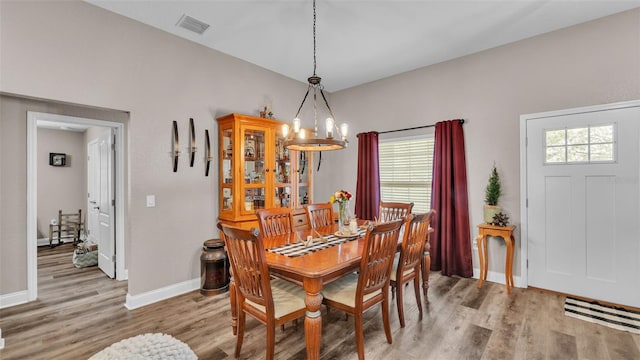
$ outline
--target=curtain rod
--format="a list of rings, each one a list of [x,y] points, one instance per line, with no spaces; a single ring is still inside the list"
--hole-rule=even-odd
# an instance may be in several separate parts
[[[424,128],[428,128],[433,127],[436,125],[434,124],[430,125],[427,125],[415,127],[400,129],[384,131],[379,131],[378,134],[390,133],[397,132],[412,130]],[[465,123],[464,119],[460,119],[457,121],[459,121],[461,125]]]

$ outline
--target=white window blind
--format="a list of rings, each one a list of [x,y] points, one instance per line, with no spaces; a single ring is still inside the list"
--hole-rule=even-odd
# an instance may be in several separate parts
[[[431,207],[431,189],[434,143],[434,138],[430,136],[407,138],[382,141],[379,144],[379,162],[381,197],[382,201],[397,202],[414,202],[413,212],[420,213],[429,211]]]

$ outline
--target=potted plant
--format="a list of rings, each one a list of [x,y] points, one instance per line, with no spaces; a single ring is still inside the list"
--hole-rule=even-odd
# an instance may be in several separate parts
[[[494,218],[495,214],[501,212],[501,208],[498,204],[499,197],[501,196],[501,187],[500,180],[495,163],[494,165],[486,188],[485,195],[484,218],[485,223],[492,223]]]

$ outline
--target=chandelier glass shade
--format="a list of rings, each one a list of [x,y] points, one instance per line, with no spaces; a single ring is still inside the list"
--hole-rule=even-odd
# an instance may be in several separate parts
[[[315,0],[313,0],[313,52],[314,64],[313,75],[308,78],[309,85],[293,121],[292,127],[285,123],[282,128],[283,137],[285,138],[284,145],[288,150],[305,151],[325,151],[343,149],[348,145],[347,137],[348,127],[344,122],[339,128],[335,122],[335,118],[324,93],[320,77],[316,75],[316,9]],[[314,129],[312,134],[307,135],[305,130],[301,126],[301,121],[299,117],[301,111],[309,93],[313,94]],[[318,93],[319,93],[330,115],[325,121],[326,130],[323,138],[318,131]]]

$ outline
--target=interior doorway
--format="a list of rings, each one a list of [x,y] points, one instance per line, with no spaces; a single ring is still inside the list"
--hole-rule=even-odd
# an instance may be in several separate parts
[[[105,206],[110,208],[110,230],[113,235],[109,243],[111,254],[107,256],[112,260],[113,267],[110,274],[105,271],[111,277],[115,276],[116,280],[126,280],[128,276],[125,266],[124,225],[124,198],[122,189],[124,188],[124,171],[123,136],[124,124],[116,122],[101,120],[35,112],[27,112],[27,221],[27,272],[28,278],[27,291],[28,301],[37,299],[37,266],[38,212],[38,170],[37,166],[38,154],[38,126],[44,124],[56,124],[71,128],[86,128],[99,127],[106,130],[109,134],[109,151],[113,150],[112,160],[102,168],[103,172],[108,171],[112,180],[107,186],[108,193],[105,198]],[[83,161],[87,161],[86,157]]]

